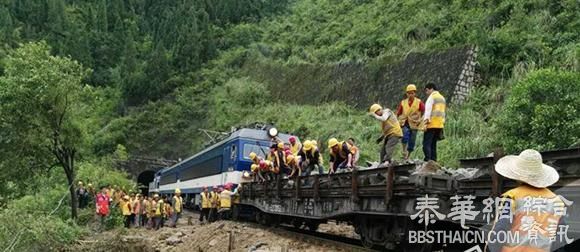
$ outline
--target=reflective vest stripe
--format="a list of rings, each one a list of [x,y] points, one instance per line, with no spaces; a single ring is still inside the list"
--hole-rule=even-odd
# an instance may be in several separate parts
[[[514,243],[506,244],[502,249],[503,252],[537,251],[539,252],[550,251],[552,240],[550,239],[554,237],[561,216],[557,215],[556,207],[561,203],[561,199],[548,189],[544,188],[540,189],[524,185],[508,191],[503,195],[512,199],[513,222],[510,232],[518,234],[519,240]]]
[[[410,107],[408,98],[407,98],[402,101],[401,100],[402,113],[398,118],[401,126],[404,126],[406,122],[407,123],[408,123],[410,128],[413,129],[418,129],[421,122],[421,118],[420,105],[421,100],[417,98],[414,98],[412,103]]]
[[[445,98],[437,91],[433,91],[430,96],[433,100],[433,104],[429,121],[429,123],[427,124],[427,128],[444,128],[445,119],[446,103]]]
[[[174,196],[175,205],[174,208],[177,213],[180,213],[182,209],[182,198],[180,197]]]
[[[400,137],[402,137],[402,130],[398,121],[393,114],[386,121],[382,121],[381,124],[382,129],[383,133],[384,136],[388,137],[392,135]]]
[[[220,197],[220,207],[223,208],[230,208],[231,206],[231,193],[229,190],[225,190],[221,192]]]
[[[211,196],[209,195],[207,194],[209,193],[203,193],[202,191],[201,195],[202,201],[202,208],[209,208],[211,207],[211,203],[210,200]]]

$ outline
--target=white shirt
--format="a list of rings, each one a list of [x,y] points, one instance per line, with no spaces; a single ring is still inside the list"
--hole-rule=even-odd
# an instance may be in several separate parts
[[[384,121],[388,120],[388,118],[394,113],[389,109],[384,109],[382,115],[383,116],[379,116],[375,113],[372,113],[372,114],[377,120]]]
[[[429,122],[431,115],[434,102],[432,95],[433,93],[430,94],[425,104],[425,112],[423,118],[423,120],[428,120]]]

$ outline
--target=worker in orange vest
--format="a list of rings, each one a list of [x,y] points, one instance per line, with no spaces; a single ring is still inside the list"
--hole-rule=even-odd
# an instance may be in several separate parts
[[[523,151],[517,156],[512,155],[501,158],[495,165],[496,172],[504,177],[518,181],[519,185],[503,194],[496,214],[492,232],[489,233],[488,241],[493,241],[502,234],[512,233],[520,239],[514,243],[505,244],[495,243],[486,244],[491,251],[512,252],[522,252],[526,251],[539,252],[545,252],[552,251],[562,246],[561,239],[555,235],[560,232],[560,228],[563,224],[564,209],[566,205],[564,200],[546,187],[556,183],[559,179],[559,174],[555,169],[543,163],[541,154],[537,151],[528,149]],[[494,233],[498,237],[491,237]]]
[[[131,208],[131,203],[130,198],[128,195],[124,195],[126,196],[123,196],[120,202],[120,206],[121,208],[122,214],[124,217],[124,226],[125,228],[129,228],[130,227],[131,219],[131,213],[132,215]]]
[[[398,106],[397,111],[398,120],[402,128],[403,136],[402,141],[403,151],[403,155],[405,160],[409,159],[410,154],[414,151],[415,143],[417,132],[420,128],[423,114],[425,110],[425,105],[420,99],[416,97],[416,93],[417,87],[413,84],[409,84],[406,88],[406,98],[402,100]]]

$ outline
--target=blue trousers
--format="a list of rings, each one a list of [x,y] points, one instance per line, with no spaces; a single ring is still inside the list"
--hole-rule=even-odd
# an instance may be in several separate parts
[[[417,130],[413,129],[412,130],[407,122],[403,127],[402,129],[403,133],[402,143],[407,145],[407,151],[409,152],[413,152],[415,147],[416,138],[417,132]]]
[[[438,128],[430,128],[425,131],[423,138],[423,143],[424,161],[428,161],[430,160],[437,161],[437,141],[439,141],[440,136],[442,129]]]

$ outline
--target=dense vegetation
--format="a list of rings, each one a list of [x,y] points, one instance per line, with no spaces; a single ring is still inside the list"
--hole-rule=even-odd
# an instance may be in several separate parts
[[[82,211],[75,225],[68,219],[72,216],[62,207],[51,216],[37,218],[57,206],[59,197],[65,194],[68,187],[63,165],[45,147],[55,131],[50,119],[63,104],[49,98],[74,97],[74,108],[67,114],[61,141],[63,147],[75,149],[76,177],[101,183],[129,184],[121,173],[112,172],[111,159],[126,149],[129,156],[148,156],[174,159],[187,156],[201,149],[206,140],[197,129],[227,130],[234,125],[257,121],[273,122],[283,130],[324,143],[331,136],[343,138],[352,136],[359,140],[364,159],[377,160],[378,147],[372,142],[378,136],[378,124],[347,101],[332,104],[302,105],[271,99],[266,85],[245,75],[241,68],[248,62],[259,61],[290,65],[295,63],[330,64],[347,61],[365,61],[377,58],[399,58],[412,51],[435,51],[467,44],[475,44],[480,48],[479,61],[483,82],[462,107],[450,106],[445,139],[440,145],[441,162],[452,167],[458,157],[485,155],[497,148],[513,153],[525,148],[563,148],[579,144],[580,108],[577,98],[580,94],[580,17],[580,3],[574,0],[444,1],[318,0],[271,1],[257,0],[128,0],[124,1],[104,0],[0,0],[0,175],[0,218],[5,225],[0,226],[0,245],[7,246],[20,227],[33,227],[18,244],[20,250],[33,250],[72,240],[85,232]],[[40,234],[45,230],[58,230],[41,239]],[[44,210],[27,212],[33,204]],[[15,222],[17,215],[24,214],[22,222]],[[421,158],[423,154],[418,150],[412,157]],[[55,109],[43,109],[50,103]]]

